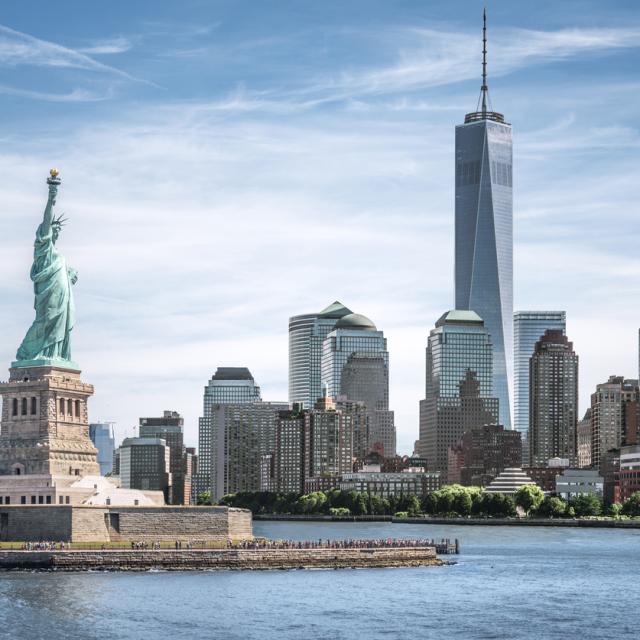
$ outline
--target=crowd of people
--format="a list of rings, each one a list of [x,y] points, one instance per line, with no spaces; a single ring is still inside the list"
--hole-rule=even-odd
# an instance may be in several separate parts
[[[365,548],[399,548],[422,547],[432,547],[438,545],[443,545],[449,542],[444,540],[439,543],[433,540],[425,539],[397,539],[388,538],[384,539],[376,539],[314,540],[301,541],[291,540],[271,540],[259,539],[234,542],[228,541],[228,548],[247,549],[326,549]]]
[[[69,548],[70,543],[61,542],[43,541],[38,542],[27,542],[22,545],[22,550],[31,551],[47,551],[64,550]]]

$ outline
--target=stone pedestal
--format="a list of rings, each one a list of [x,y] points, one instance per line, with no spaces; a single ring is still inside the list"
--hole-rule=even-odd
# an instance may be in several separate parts
[[[75,476],[100,475],[96,449],[89,437],[87,400],[93,393],[93,386],[82,382],[79,371],[55,366],[11,367],[9,381],[0,383],[0,395],[2,399],[2,413],[0,431],[0,476],[45,475],[71,477]]]

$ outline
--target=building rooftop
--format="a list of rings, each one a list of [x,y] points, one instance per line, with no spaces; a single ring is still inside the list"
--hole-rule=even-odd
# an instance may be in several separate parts
[[[338,318],[338,319],[353,313],[351,310],[346,307],[339,301],[334,301],[334,302],[321,311],[317,314],[322,317],[331,318]]]
[[[475,311],[467,310],[450,310],[441,316],[436,323],[436,327],[442,326],[445,324],[458,324],[477,325],[484,326],[484,322],[480,316]]]
[[[343,329],[358,329],[370,331],[377,331],[375,324],[370,319],[363,315],[354,313],[352,313],[339,319],[335,326],[336,329],[342,328]]]
[[[218,367],[215,373],[212,377],[212,380],[249,380],[253,381],[254,379],[248,368],[244,367]]]

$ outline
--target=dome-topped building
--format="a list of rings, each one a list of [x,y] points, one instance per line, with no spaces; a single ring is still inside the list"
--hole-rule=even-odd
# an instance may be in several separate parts
[[[375,324],[367,317],[361,314],[351,313],[341,318],[335,325],[335,329],[350,329],[372,331],[377,331]]]

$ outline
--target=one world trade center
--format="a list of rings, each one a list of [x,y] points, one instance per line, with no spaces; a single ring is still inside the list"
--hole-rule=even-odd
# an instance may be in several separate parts
[[[493,372],[493,395],[499,398],[500,423],[507,428],[511,428],[509,393],[509,383],[513,367],[513,208],[512,185],[512,138],[511,125],[505,122],[504,116],[488,107],[488,89],[486,77],[486,14],[483,29],[483,81],[476,111],[466,115],[464,123],[455,127],[455,180],[455,301],[457,309],[474,311],[483,319],[492,339],[494,359]]]

